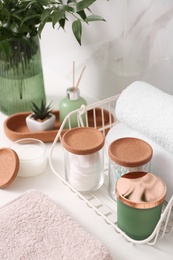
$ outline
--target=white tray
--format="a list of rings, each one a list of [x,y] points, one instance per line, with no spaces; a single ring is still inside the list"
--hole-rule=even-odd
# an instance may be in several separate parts
[[[65,180],[63,176],[59,175],[55,169],[52,162],[52,156],[54,148],[59,139],[61,142],[61,134],[64,128],[64,126],[68,121],[69,128],[71,128],[70,121],[71,117],[75,114],[78,119],[78,127],[83,127],[84,125],[82,118],[84,114],[86,118],[86,124],[88,125],[87,111],[93,110],[93,112],[97,108],[101,108],[102,122],[102,126],[99,125],[99,130],[103,132],[104,135],[106,135],[108,129],[109,129],[117,122],[116,117],[113,123],[112,117],[112,113],[114,113],[115,109],[116,102],[118,98],[118,95],[112,97],[95,103],[87,106],[83,106],[79,109],[72,112],[65,118],[54,140],[50,150],[49,159],[50,166],[52,170],[64,184],[68,186],[72,192],[76,193],[80,199],[84,201],[88,207],[92,208],[96,213],[98,215],[104,219],[107,224],[112,226],[116,232],[120,234],[129,242],[137,244],[145,244],[154,245],[158,239],[163,239],[164,235],[173,231],[173,213],[172,209],[173,203],[173,196],[168,203],[164,202],[163,209],[160,219],[155,229],[151,235],[147,239],[143,240],[135,240],[126,235],[122,230],[118,228],[117,223],[117,214],[116,212],[117,208],[116,201],[112,200],[108,193],[108,173],[107,168],[108,162],[106,157],[105,164],[105,179],[104,183],[100,189],[94,192],[90,193],[81,193],[76,190]],[[109,122],[105,126],[104,114],[104,110],[107,110],[109,113]],[[96,117],[95,112],[94,115],[94,127],[98,129]]]

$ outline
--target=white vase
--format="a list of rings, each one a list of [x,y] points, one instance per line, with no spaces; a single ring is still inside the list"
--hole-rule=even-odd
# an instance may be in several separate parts
[[[49,118],[43,121],[40,121],[36,120],[33,118],[33,114],[28,115],[26,118],[26,123],[29,130],[29,131],[34,132],[50,130],[52,130],[54,127],[56,119],[55,115],[51,113]]]

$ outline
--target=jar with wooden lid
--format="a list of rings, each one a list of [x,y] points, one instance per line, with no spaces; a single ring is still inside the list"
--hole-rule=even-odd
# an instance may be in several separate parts
[[[163,180],[157,176],[151,173],[147,172],[131,172],[126,174],[119,178],[117,182],[116,188],[117,198],[117,224],[120,229],[124,232],[131,238],[137,240],[143,240],[147,238],[151,235],[155,228],[160,218],[162,209],[163,202],[165,198],[166,194],[166,186]]]
[[[103,184],[104,180],[104,154],[103,150],[104,142],[104,137],[102,133],[98,130],[94,128],[88,127],[83,127],[79,128],[74,128],[68,131],[63,135],[62,140],[62,144],[64,148],[65,164],[65,177],[68,182],[77,190],[81,192],[87,192],[97,190]]]
[[[150,162],[152,157],[153,151],[151,146],[145,141],[141,139],[130,137],[124,137],[126,138],[121,138],[116,140],[111,143],[108,149],[109,159],[109,182],[108,187],[109,193],[112,198],[116,200],[116,183],[119,178],[123,175],[129,172],[145,171],[149,171]]]

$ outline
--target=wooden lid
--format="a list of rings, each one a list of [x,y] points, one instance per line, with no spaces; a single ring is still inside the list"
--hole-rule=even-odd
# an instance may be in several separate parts
[[[152,147],[146,142],[140,139],[136,138],[131,138],[125,137],[127,138],[121,138],[116,140],[110,144],[108,151],[110,158],[115,162],[120,165],[127,167],[135,167],[143,165],[147,163],[151,160],[153,152]]]
[[[104,143],[104,137],[102,133],[98,130],[94,128],[88,127],[81,127],[79,128],[74,128],[70,130],[64,134],[62,139],[62,143],[65,149],[72,153],[82,155],[90,154],[95,152],[99,150],[103,147]]]
[[[8,186],[14,180],[17,175],[19,168],[19,159],[16,153],[16,152],[11,149],[7,148],[1,148],[0,151],[0,188],[2,188]]]

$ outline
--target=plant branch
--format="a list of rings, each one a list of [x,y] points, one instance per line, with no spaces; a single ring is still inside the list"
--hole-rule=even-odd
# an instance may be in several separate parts
[[[0,5],[0,41],[12,38],[19,38],[22,36],[30,37],[34,36],[38,34],[40,37],[46,23],[51,22],[53,27],[59,24],[58,29],[60,28],[64,29],[66,22],[70,22],[67,18],[68,15],[72,15],[74,19],[71,23],[74,35],[78,42],[81,44],[82,31],[81,27],[83,22],[86,23],[93,21],[105,21],[102,17],[92,14],[90,8],[97,0],[83,0],[79,1],[73,0],[65,0],[67,1],[59,0],[60,1],[54,0],[1,0]],[[86,11],[91,13],[92,15],[88,16],[86,15]]]

